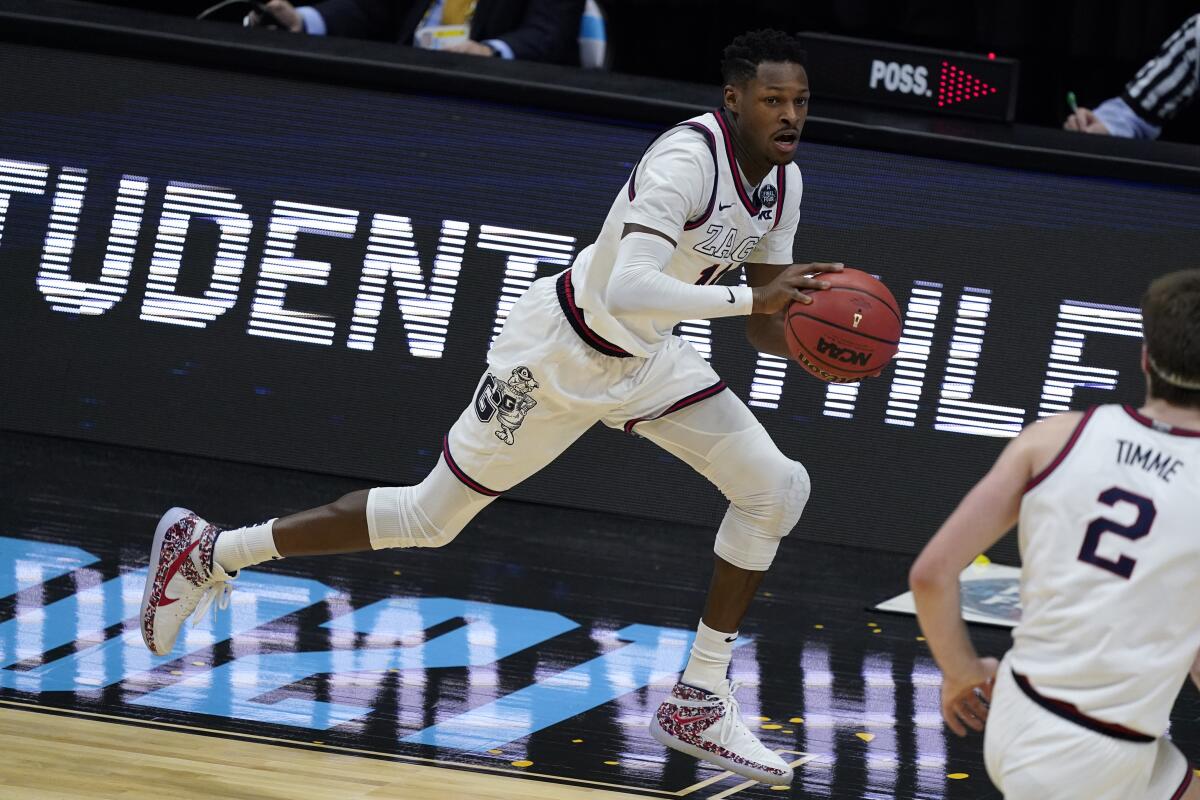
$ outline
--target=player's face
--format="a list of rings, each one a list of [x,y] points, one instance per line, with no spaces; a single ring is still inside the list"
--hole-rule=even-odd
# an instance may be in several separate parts
[[[810,93],[806,72],[802,66],[789,62],[763,62],[758,65],[756,76],[741,86],[726,86],[726,103],[738,116],[738,126],[743,145],[753,153],[776,165],[788,164],[793,160],[799,137],[807,116]]]

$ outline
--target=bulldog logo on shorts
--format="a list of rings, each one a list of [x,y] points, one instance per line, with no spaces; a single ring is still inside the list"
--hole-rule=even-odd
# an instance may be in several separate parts
[[[507,382],[502,382],[489,373],[484,380],[476,397],[474,406],[478,417],[484,423],[490,422],[494,416],[501,428],[494,433],[496,437],[510,446],[515,443],[514,433],[522,424],[528,412],[536,406],[537,402],[530,394],[539,386],[528,367],[520,366],[513,370]]]

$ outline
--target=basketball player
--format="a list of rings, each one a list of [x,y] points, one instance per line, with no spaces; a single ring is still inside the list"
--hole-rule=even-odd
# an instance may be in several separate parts
[[[774,784],[790,784],[793,770],[744,726],[727,672],[739,625],[782,539],[795,525],[810,495],[806,468],[780,452],[762,426],[691,345],[671,332],[686,319],[747,316],[747,335],[757,350],[787,356],[781,311],[792,301],[812,302],[802,290],[827,289],[819,274],[841,270],[841,264],[791,264],[803,182],[793,160],[810,96],[803,51],[791,36],[762,30],[739,37],[724,51],[724,107],[671,128],[652,143],[616,197],[597,241],[581,251],[568,271],[536,281],[514,306],[491,351],[475,397],[446,435],[440,460],[420,485],[352,492],[331,504],[245,528],[220,531],[184,509],[169,510],[156,529],[142,609],[142,632],[147,646],[158,655],[170,652],[181,624],[201,603],[226,602],[229,583],[241,569],[269,559],[401,547],[442,547],[494,498],[548,464],[597,421],[647,438],[694,467],[728,498],[731,503],[716,535],[715,566],[703,615],[684,674],[651,722],[652,734],[663,744],[751,778]],[[749,286],[715,285],[727,273],[744,265]]]
[[[1144,338],[1140,364],[1148,385],[1143,407],[1108,405],[1047,418],[1025,429],[1003,452],[992,469],[965,498],[922,552],[909,573],[920,623],[943,675],[942,714],[955,734],[985,730],[985,758],[989,775],[1008,800],[1075,798],[1122,800],[1200,798],[1200,787],[1182,753],[1164,736],[1173,702],[1189,670],[1200,687],[1195,658],[1200,644],[1200,537],[1196,521],[1200,508],[1200,269],[1171,273],[1152,282],[1142,301]],[[977,656],[960,615],[958,575],[977,555],[993,545],[1015,522],[1020,524],[1022,618],[1003,662]]]

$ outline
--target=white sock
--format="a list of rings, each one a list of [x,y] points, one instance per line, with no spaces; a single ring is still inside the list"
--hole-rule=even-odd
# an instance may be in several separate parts
[[[275,546],[272,528],[275,518],[266,522],[241,528],[223,531],[217,537],[214,548],[214,561],[230,574],[249,566],[269,560],[282,558]]]
[[[726,678],[738,632],[729,633],[721,632],[711,629],[701,620],[699,624],[689,659],[681,680],[685,684],[708,691],[713,691]]]

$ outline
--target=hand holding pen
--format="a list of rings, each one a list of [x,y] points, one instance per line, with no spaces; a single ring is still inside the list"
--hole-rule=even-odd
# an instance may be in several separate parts
[[[1109,131],[1091,109],[1078,106],[1074,92],[1070,90],[1067,94],[1067,102],[1071,112],[1063,124],[1064,130],[1103,135],[1108,135]]]

